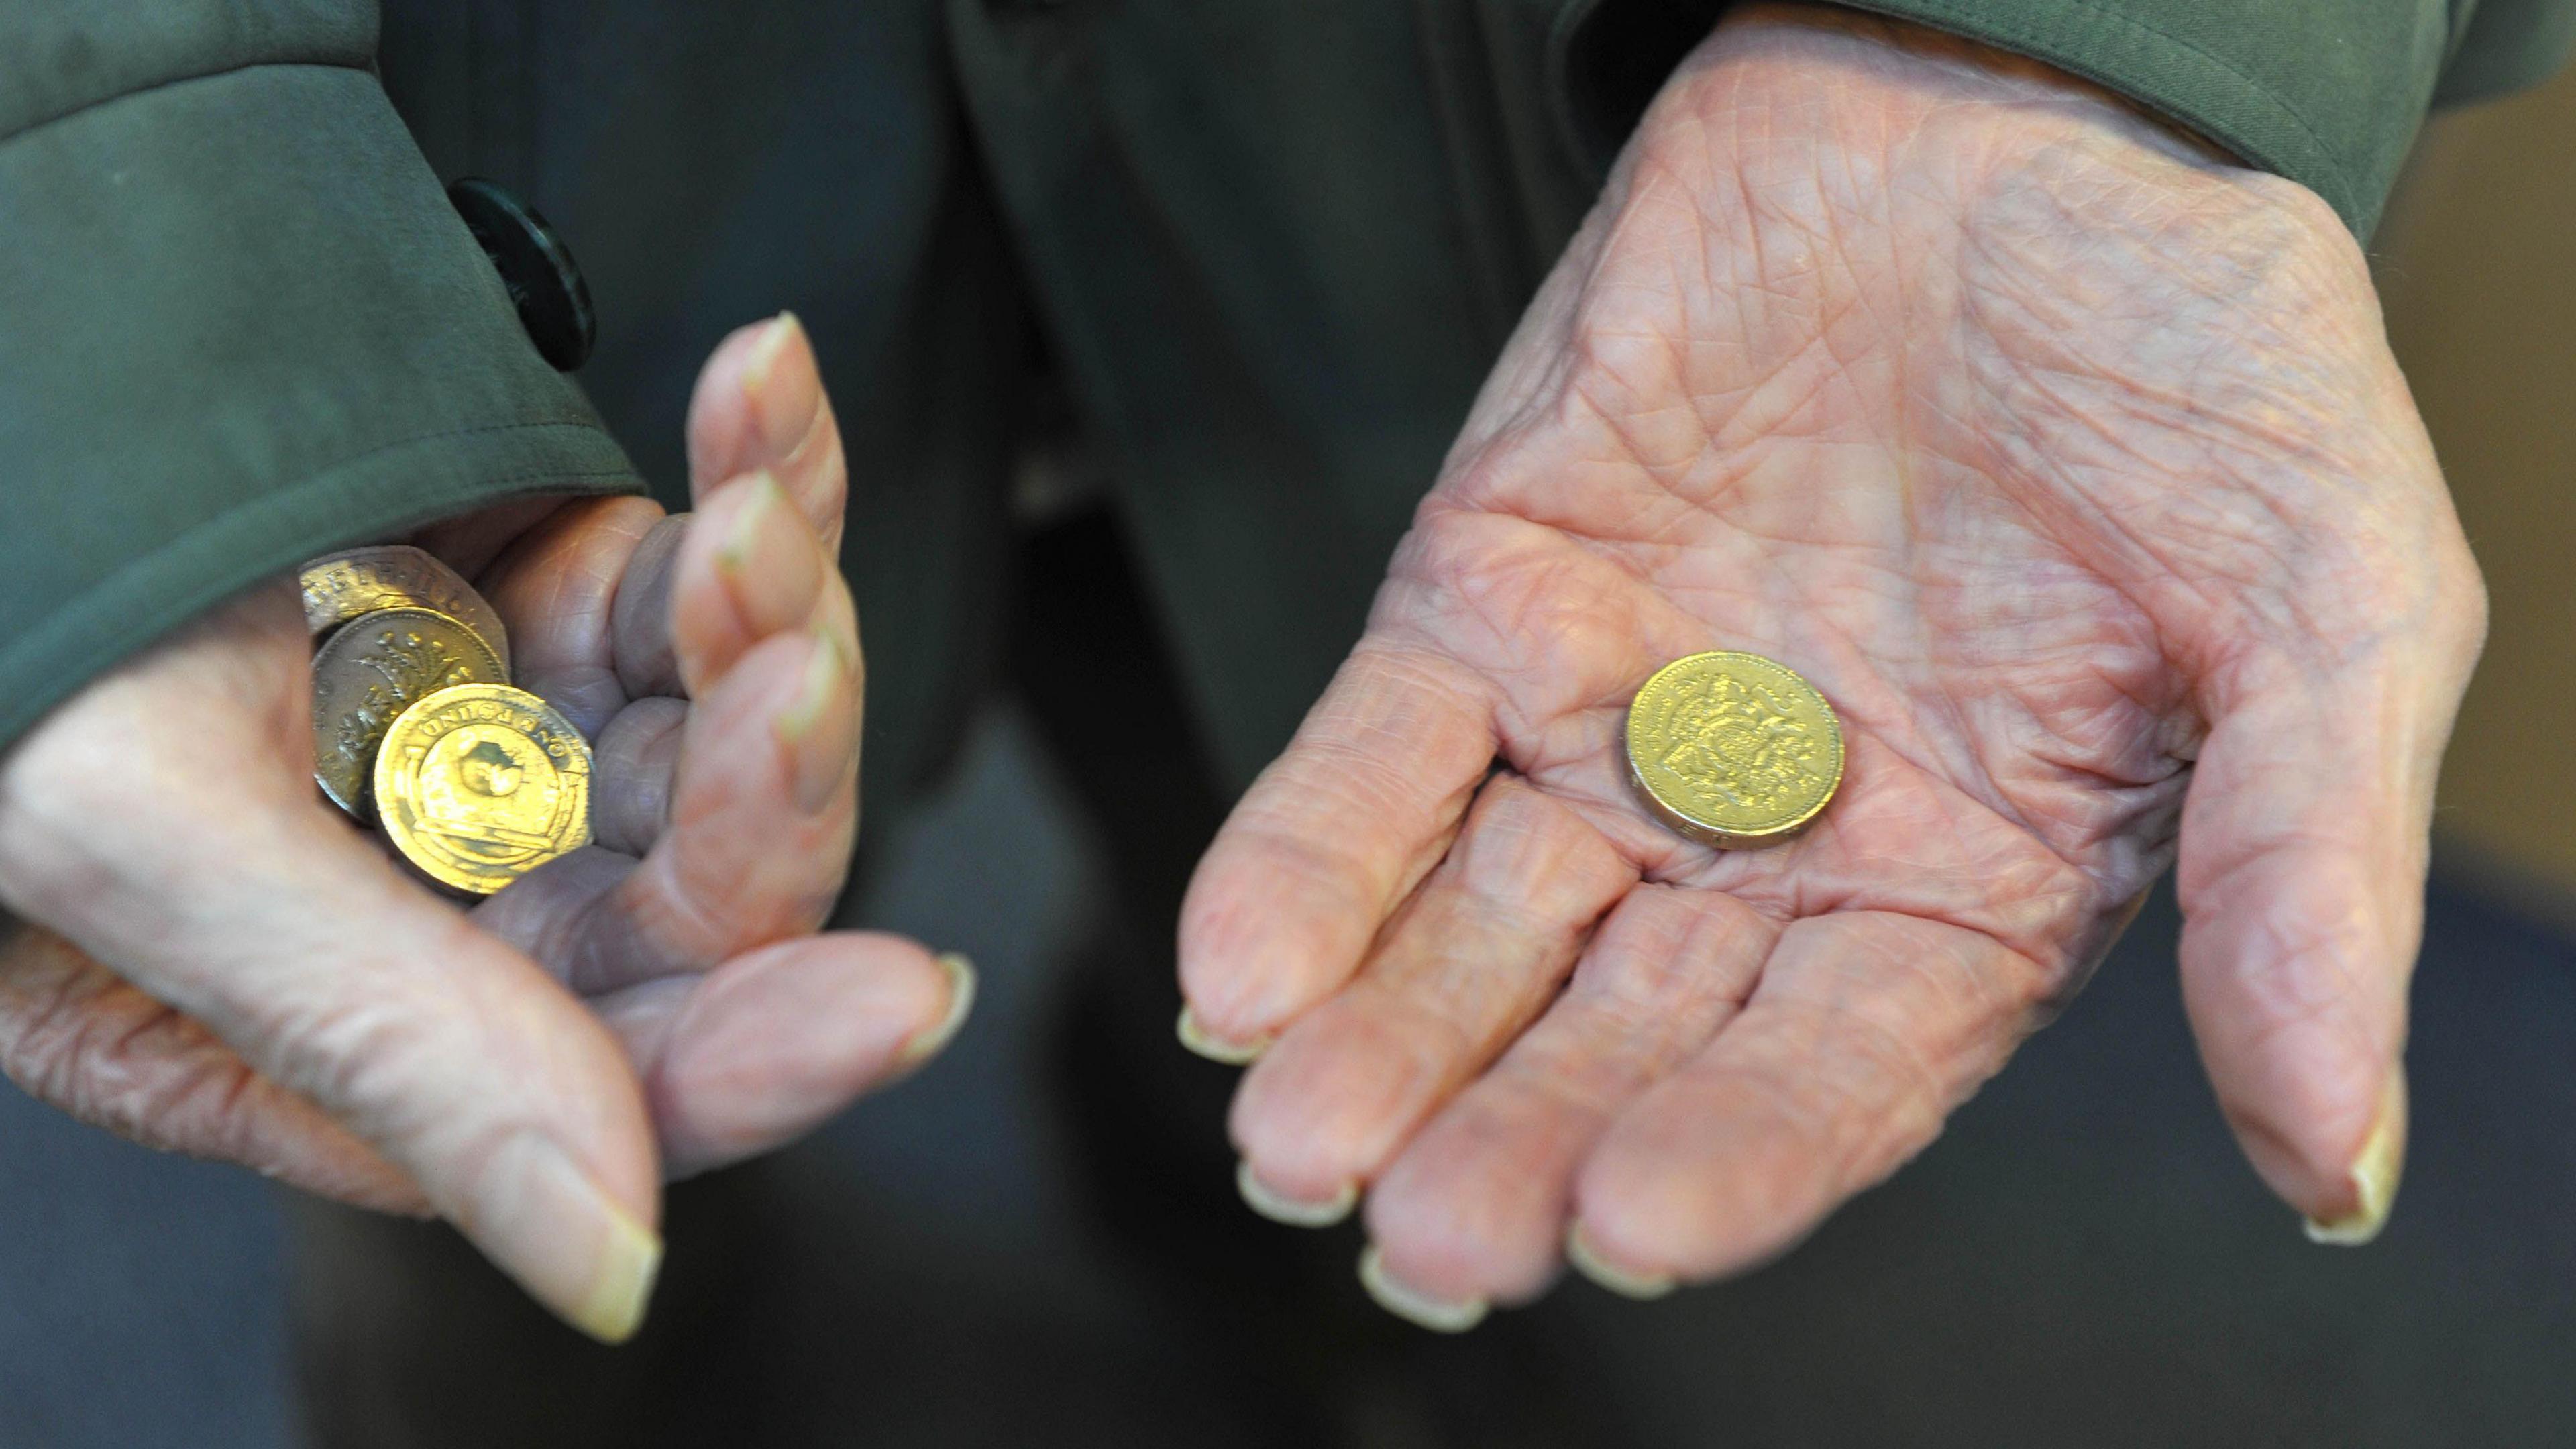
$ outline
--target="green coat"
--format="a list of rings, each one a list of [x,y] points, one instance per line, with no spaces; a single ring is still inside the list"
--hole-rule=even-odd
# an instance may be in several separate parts
[[[1357,633],[1378,573],[1519,309],[1574,226],[1639,106],[1720,8],[1709,0],[773,0],[420,0],[379,8],[366,0],[0,0],[0,745],[102,669],[247,584],[324,550],[523,493],[679,487],[678,430],[691,370],[725,328],[783,306],[803,312],[822,345],[858,472],[848,556],[871,651],[870,789],[914,779],[934,763],[989,654],[1012,460],[1045,424],[1035,379],[1051,376],[1103,457],[1200,708],[1195,727],[1237,783],[1274,753]],[[2576,0],[1874,0],[1869,7],[1984,38],[2098,79],[2320,193],[2366,236],[2428,105],[2545,75],[2576,33]],[[550,213],[584,259],[603,317],[604,347],[578,387],[540,360],[438,182],[466,170],[497,177]]]

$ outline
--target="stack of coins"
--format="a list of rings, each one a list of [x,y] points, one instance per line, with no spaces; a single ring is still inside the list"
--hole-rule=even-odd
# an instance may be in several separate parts
[[[542,699],[512,686],[508,637],[498,613],[461,577],[421,549],[391,546],[353,550],[316,560],[300,572],[304,609],[318,646],[313,665],[314,776],[325,796],[361,822],[381,828],[404,858],[432,881],[470,895],[491,895],[537,867],[590,842],[591,748],[575,728]]]

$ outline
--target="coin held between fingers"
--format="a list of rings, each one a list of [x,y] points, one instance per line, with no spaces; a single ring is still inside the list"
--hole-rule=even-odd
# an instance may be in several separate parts
[[[1843,776],[1844,748],[1838,719],[1822,695],[1795,671],[1762,656],[1730,650],[1688,655],[1661,668],[1640,687],[1631,705],[1625,735],[1631,778],[1651,812],[1673,831],[1721,849],[1760,847],[1785,841],[1813,822],[1831,801]]]

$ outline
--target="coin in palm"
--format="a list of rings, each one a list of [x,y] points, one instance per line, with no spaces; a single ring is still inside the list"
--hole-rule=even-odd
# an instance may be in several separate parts
[[[465,684],[437,691],[413,704],[389,729],[374,769],[373,796],[379,821],[407,860],[439,883],[470,894],[493,895],[527,873],[590,842],[591,749],[575,727],[541,698],[505,685]]]
[[[307,563],[299,573],[303,604],[309,630],[322,637],[361,617],[386,609],[425,608],[451,617],[472,631],[502,663],[505,675],[511,659],[507,631],[497,611],[461,576],[428,552],[409,546],[378,546],[344,551]]]
[[[413,703],[443,688],[470,683],[506,683],[506,665],[475,631],[453,617],[427,609],[399,608],[373,612],[339,629],[315,655],[312,706],[316,780],[328,797],[360,819],[368,818],[367,794],[382,740],[394,721]]]
[[[1838,719],[1822,695],[1793,670],[1759,655],[1719,650],[1685,657],[1658,670],[1638,691],[1628,714],[1626,741],[1632,777],[1656,817],[1678,832],[1712,846],[1743,848],[1777,843],[1801,831],[1826,808],[1843,777],[1844,750]]]

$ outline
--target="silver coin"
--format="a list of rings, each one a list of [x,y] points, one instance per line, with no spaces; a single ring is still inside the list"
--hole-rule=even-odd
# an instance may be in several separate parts
[[[300,575],[303,607],[311,633],[321,637],[364,615],[392,608],[422,608],[448,615],[476,633],[507,670],[510,662],[509,640],[499,614],[465,579],[429,553],[409,546],[376,546],[340,552],[305,564]]]
[[[370,612],[342,626],[314,656],[312,709],[316,780],[328,797],[360,820],[370,820],[369,795],[378,753],[388,729],[411,704],[439,690],[462,684],[507,684],[505,663],[473,629],[449,615],[423,608],[393,608]]]

